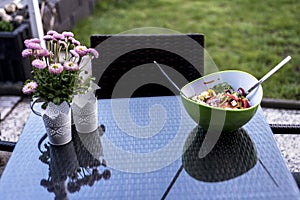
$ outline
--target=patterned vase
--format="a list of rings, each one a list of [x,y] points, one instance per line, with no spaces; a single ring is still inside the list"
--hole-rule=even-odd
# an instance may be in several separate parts
[[[45,126],[49,141],[52,145],[63,145],[68,143],[72,140],[71,123],[71,109],[68,103],[66,102],[61,103],[60,105],[56,105],[51,102],[50,102],[45,110],[42,110],[41,115]]]
[[[72,110],[73,121],[75,125],[76,129],[77,132],[84,133],[89,133],[94,131],[97,130],[98,126],[98,112],[97,99],[94,94],[93,92],[88,92],[88,93],[80,95],[76,95],[74,98],[71,106]]]

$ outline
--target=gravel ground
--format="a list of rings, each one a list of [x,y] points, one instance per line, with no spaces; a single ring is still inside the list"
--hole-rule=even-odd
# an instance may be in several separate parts
[[[0,140],[6,141],[17,142],[20,135],[23,129],[31,111],[29,105],[29,101],[30,100],[26,99],[17,104],[16,106],[7,117],[5,117],[4,121],[0,122]]]
[[[8,141],[17,142],[20,135],[28,118],[30,113],[29,101],[30,100],[26,99],[19,102],[12,111],[4,119],[0,124],[0,140],[4,140]],[[300,153],[298,144],[300,144],[300,135],[274,135],[275,138],[287,163],[288,166],[292,172],[300,172]],[[262,108],[267,121],[270,123],[293,124],[292,123],[296,124],[300,122],[300,110],[288,110],[278,109]],[[5,166],[10,154],[5,152],[0,152],[0,176],[1,174],[1,167]]]
[[[300,146],[299,148],[300,140],[300,134],[298,135],[276,135],[278,134],[274,135],[277,142],[286,161],[288,166],[292,172],[300,172]],[[300,110],[289,110],[279,109],[263,108],[264,114],[268,123],[273,124],[277,123],[284,124],[299,124],[300,122]]]

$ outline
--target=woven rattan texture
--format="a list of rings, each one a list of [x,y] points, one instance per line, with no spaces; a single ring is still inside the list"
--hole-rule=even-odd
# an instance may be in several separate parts
[[[198,164],[202,164],[201,170],[192,166],[198,176],[194,176],[186,167],[182,167],[183,157],[191,155],[183,153],[189,140],[196,141],[199,136],[191,137],[194,133],[198,133],[199,129],[189,117],[182,106],[180,98],[176,96],[162,97],[103,100],[98,101],[99,114],[98,112],[99,124],[105,125],[105,133],[90,133],[90,135],[75,135],[72,142],[65,146],[52,149],[50,156],[51,166],[39,160],[41,153],[38,149],[38,143],[45,131],[41,119],[33,114],[30,117],[9,161],[0,181],[0,189],[1,199],[54,199],[55,195],[52,188],[48,190],[42,186],[42,179],[47,179],[49,175],[56,177],[56,197],[65,192],[69,199],[160,199],[164,197],[170,199],[299,199],[299,191],[282,157],[273,137],[271,130],[265,121],[261,108],[251,121],[243,127],[242,131],[230,136],[222,135],[212,155],[208,155],[204,163],[197,160]],[[97,169],[101,176],[99,180],[82,183],[79,191],[69,192],[68,184],[74,176],[65,172],[74,168],[74,162],[77,167],[95,169],[95,165],[102,164]],[[212,170],[206,167],[213,167],[215,163],[216,169]],[[222,168],[221,163],[230,167]],[[196,147],[191,146],[193,150],[197,151]]]

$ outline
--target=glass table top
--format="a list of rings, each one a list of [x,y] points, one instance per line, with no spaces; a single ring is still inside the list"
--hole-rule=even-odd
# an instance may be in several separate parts
[[[271,130],[265,120],[260,108],[252,120],[243,127],[231,133],[222,133],[211,151],[205,156],[199,156],[200,148],[206,145],[204,141],[207,133],[193,122],[185,111],[179,96],[98,100],[98,115],[99,129],[89,133],[79,133],[72,127],[72,142],[62,146],[53,146],[48,143],[41,117],[31,114],[29,119],[10,159],[0,181],[0,195],[6,199],[74,199],[190,199],[201,198],[214,199],[299,199],[299,191],[297,186],[284,161],[273,137]]]

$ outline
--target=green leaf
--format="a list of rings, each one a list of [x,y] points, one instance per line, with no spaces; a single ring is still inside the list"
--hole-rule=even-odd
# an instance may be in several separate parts
[[[55,97],[53,100],[53,103],[57,105],[59,105],[61,100],[59,97]]]
[[[42,109],[46,109],[48,105],[48,102],[44,102],[46,103],[43,103],[41,107]]]

